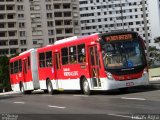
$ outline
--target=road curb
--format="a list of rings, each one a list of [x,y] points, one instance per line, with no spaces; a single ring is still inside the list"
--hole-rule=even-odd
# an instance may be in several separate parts
[[[138,89],[147,89],[145,90],[149,89],[147,90],[152,89],[160,89],[160,83],[154,84],[156,83],[150,83],[147,85],[136,86],[133,88]]]
[[[160,78],[155,78],[157,79],[150,79],[149,81],[149,85],[151,88],[160,89]]]
[[[0,96],[9,95],[13,95],[21,93],[19,92],[15,92],[12,91],[8,92],[0,93]]]
[[[159,84],[152,83],[148,85],[152,88],[159,89],[160,89],[160,84],[158,83]]]

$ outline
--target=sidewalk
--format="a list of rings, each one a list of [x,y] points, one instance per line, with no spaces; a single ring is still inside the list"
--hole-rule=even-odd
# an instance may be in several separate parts
[[[157,78],[153,78],[149,80],[149,85],[154,88],[159,89],[160,89],[160,77],[155,77]]]
[[[0,96],[11,95],[15,95],[19,94],[22,95],[22,93],[20,92],[9,91],[9,92],[0,93]],[[40,90],[35,90],[31,93],[44,93],[44,91],[39,89]]]
[[[17,92],[11,91],[9,92],[0,93],[0,97],[2,94],[4,96],[5,95],[18,94],[21,92]]]

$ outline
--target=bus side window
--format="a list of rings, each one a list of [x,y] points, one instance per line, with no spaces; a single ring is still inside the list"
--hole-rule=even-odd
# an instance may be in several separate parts
[[[46,67],[52,67],[52,51],[48,51],[50,52],[46,52]]]
[[[82,45],[78,45],[77,49],[78,47],[78,61],[79,63],[83,63],[86,62],[86,57],[85,48],[85,44],[80,44]]]
[[[56,69],[60,69],[60,54],[58,53],[56,53],[55,58],[56,62],[55,60],[56,64]]]
[[[19,72],[22,72],[22,60],[20,58],[19,63]]]
[[[68,64],[68,48],[66,47],[61,49],[62,60],[60,61],[62,61],[62,65],[64,65]]]
[[[40,53],[39,56],[39,64],[40,68],[41,68],[45,67],[45,54],[44,53]]]
[[[96,65],[95,60],[94,52],[94,48],[92,46],[90,49],[90,56],[91,60],[90,58],[91,65]]]
[[[77,56],[76,51],[77,53],[76,46],[72,46],[70,47],[69,48],[69,54],[70,64],[74,64],[77,63]]]
[[[14,64],[14,73],[18,73],[18,61],[15,61]]]

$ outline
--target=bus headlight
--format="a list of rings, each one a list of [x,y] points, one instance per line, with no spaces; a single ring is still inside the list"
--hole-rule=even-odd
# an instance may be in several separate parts
[[[143,71],[143,76],[147,74],[148,72],[149,71],[145,68]]]
[[[113,77],[111,73],[107,72],[107,78],[111,80],[113,80]]]

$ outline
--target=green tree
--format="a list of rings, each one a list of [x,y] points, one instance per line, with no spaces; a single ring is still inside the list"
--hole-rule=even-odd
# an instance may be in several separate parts
[[[12,90],[11,89],[10,81],[9,74],[9,61],[10,59],[19,55],[19,53],[18,53],[14,55],[9,56],[11,57],[4,56],[0,56],[0,89]]]
[[[10,88],[9,74],[9,58],[6,56],[1,56],[0,59],[0,82],[1,86],[3,89],[7,89],[10,90],[11,86]]]
[[[148,51],[149,55],[149,66],[151,67],[156,66],[155,63],[155,62],[160,61],[160,54],[159,50],[155,47],[149,47]]]

